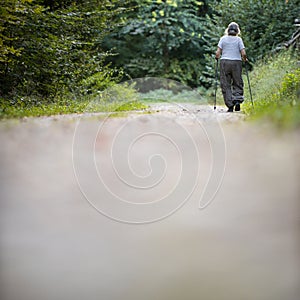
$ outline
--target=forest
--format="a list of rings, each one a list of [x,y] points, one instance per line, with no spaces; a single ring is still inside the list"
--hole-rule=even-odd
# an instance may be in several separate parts
[[[0,0],[0,296],[2,300],[299,300],[300,290],[300,201],[300,55],[300,0]],[[249,62],[239,60],[243,47],[239,38],[233,38],[241,47],[226,61],[216,59],[217,45],[231,21],[238,23]],[[224,81],[226,62],[240,76]],[[234,104],[225,106],[224,98]]]
[[[70,103],[83,99],[87,95],[94,95],[117,83],[131,79],[151,76],[172,79],[194,88],[208,89],[212,86],[214,74],[214,53],[219,39],[229,22],[234,21],[239,23],[249,59],[252,63],[273,55],[283,42],[289,40],[295,30],[293,22],[299,15],[299,0],[241,0],[237,1],[229,0],[100,0],[0,0],[0,95],[2,112],[10,105],[24,107],[35,106],[63,101]]]

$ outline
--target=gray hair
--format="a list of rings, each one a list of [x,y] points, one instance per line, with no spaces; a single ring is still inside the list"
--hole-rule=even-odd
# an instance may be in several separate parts
[[[231,22],[228,26],[225,31],[225,35],[229,35],[228,30],[229,32],[229,28],[233,25],[237,27],[238,31],[236,35],[240,35],[241,33],[239,26],[236,22]]]

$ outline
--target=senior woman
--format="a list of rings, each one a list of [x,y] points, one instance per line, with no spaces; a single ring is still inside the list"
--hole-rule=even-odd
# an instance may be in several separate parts
[[[236,111],[240,111],[240,105],[244,100],[244,95],[242,73],[242,59],[247,62],[247,58],[245,48],[243,41],[241,37],[239,37],[240,33],[240,29],[238,24],[234,22],[230,23],[225,31],[225,35],[220,39],[216,53],[216,59],[219,59],[221,56],[220,69],[220,83],[223,96],[225,104],[228,108],[228,112],[233,112],[233,108]]]

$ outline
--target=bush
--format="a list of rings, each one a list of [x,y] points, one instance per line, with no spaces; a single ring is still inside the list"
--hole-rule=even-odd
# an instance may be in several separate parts
[[[269,120],[281,128],[291,128],[300,126],[300,69],[296,67],[298,63],[296,57],[289,53],[283,52],[267,62],[260,62],[251,74],[250,78],[254,101],[254,109],[248,101],[244,106],[245,112],[253,119],[258,119]],[[249,97],[248,93],[245,97]]]
[[[127,84],[123,84],[121,85],[114,85],[104,91],[98,93],[98,95],[87,95],[77,100],[65,97],[52,103],[44,103],[41,101],[32,101],[32,98],[19,98],[14,102],[0,98],[0,119],[29,117],[34,116],[34,117],[55,115],[62,114],[94,112],[114,112],[136,110],[142,110],[147,107],[139,100],[138,94],[134,88],[134,87]]]
[[[290,39],[295,30],[293,25],[295,20],[299,15],[299,1],[269,0],[260,1],[238,0],[215,0],[209,2],[213,13],[206,17],[205,25],[206,29],[203,38],[205,42],[206,62],[207,67],[205,74],[207,78],[213,78],[213,62],[212,55],[214,55],[219,40],[228,24],[233,21],[237,22],[241,29],[241,36],[243,39],[248,57],[253,63],[261,59],[267,55],[272,55],[277,46]]]
[[[118,14],[118,9],[114,5],[118,0],[60,1],[38,1],[42,5],[36,5],[37,1],[28,0],[1,0],[0,17],[0,96],[17,102],[17,98],[27,100],[34,98],[45,104],[53,103],[69,92],[78,96],[100,89],[103,90],[111,85],[111,81],[116,81],[119,77],[118,70],[110,68],[104,61],[110,53],[100,48],[103,38],[116,24],[113,17]],[[43,6],[47,4],[51,8]]]

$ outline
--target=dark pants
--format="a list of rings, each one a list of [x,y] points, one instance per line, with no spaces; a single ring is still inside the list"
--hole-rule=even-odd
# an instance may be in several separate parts
[[[233,107],[235,104],[244,102],[243,91],[242,66],[242,61],[236,60],[229,60],[223,59],[220,63],[220,83],[224,101],[227,107]]]

